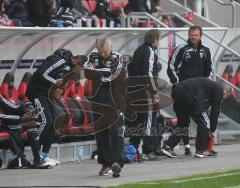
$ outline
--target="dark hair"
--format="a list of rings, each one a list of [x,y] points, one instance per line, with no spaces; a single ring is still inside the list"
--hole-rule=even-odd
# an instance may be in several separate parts
[[[145,43],[152,44],[154,43],[155,39],[159,40],[160,38],[160,31],[157,29],[152,29],[150,30],[145,33],[144,40]]]
[[[191,26],[189,29],[188,33],[189,35],[191,31],[195,30],[199,30],[200,32],[201,37],[202,35],[202,28],[203,27],[199,26],[193,25],[195,26]]]

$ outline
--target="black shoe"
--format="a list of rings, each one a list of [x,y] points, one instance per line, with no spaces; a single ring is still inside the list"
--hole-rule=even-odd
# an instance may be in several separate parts
[[[25,155],[21,156],[16,157],[8,163],[7,168],[10,169],[16,169],[27,168],[31,168],[32,166],[31,162],[26,159],[25,156]]]
[[[113,177],[116,178],[120,177],[121,169],[122,169],[120,165],[117,163],[113,163],[113,166],[112,164],[111,169],[113,173]]]
[[[176,157],[176,153],[169,147],[165,145],[164,145],[162,149],[161,150],[162,153],[171,158],[175,158]]]
[[[203,151],[203,152],[196,151],[195,156],[197,158],[202,158],[211,157],[211,153],[207,151]]]
[[[100,171],[99,172],[99,176],[108,176],[111,172],[112,174],[112,172],[109,166],[103,165],[102,166],[102,167]]]
[[[3,163],[2,159],[0,159],[0,168],[1,168]]]
[[[190,150],[190,148],[185,148],[185,154],[184,152],[185,156],[191,156],[192,154]]]
[[[213,150],[211,150],[210,153],[212,156],[217,156],[218,154],[219,153]]]
[[[157,158],[157,157],[155,153],[153,152],[149,152],[151,153],[146,154],[148,158],[150,161],[158,159]]]
[[[28,160],[27,160],[24,155],[22,158],[21,156],[21,161],[23,168],[32,168],[32,163]]]

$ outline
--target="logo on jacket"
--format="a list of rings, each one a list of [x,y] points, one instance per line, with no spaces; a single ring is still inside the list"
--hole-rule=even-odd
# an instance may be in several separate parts
[[[201,51],[200,54],[199,54],[201,59],[203,59],[204,55],[203,51],[202,53]]]
[[[190,52],[186,52],[185,59],[188,60],[192,57],[191,56]]]
[[[95,66],[96,68],[98,66],[99,60],[98,59],[94,59],[93,63]]]

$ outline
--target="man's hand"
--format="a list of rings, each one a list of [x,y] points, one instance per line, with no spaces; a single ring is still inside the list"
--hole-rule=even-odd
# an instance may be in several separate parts
[[[21,121],[22,123],[32,121],[34,120],[34,116],[31,115],[31,113],[26,113],[21,117]]]
[[[63,94],[64,94],[64,93],[63,89],[57,88],[59,89],[55,89],[52,93],[53,98],[57,99],[61,99]]]
[[[63,79],[57,79],[56,84],[55,83],[54,88],[59,88],[63,87]]]
[[[155,103],[159,103],[160,101],[160,96],[158,92],[155,94],[153,94],[153,101],[154,105]]]

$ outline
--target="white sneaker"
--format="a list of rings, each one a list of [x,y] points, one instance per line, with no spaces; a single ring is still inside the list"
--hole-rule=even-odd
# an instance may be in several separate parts
[[[43,159],[45,160],[43,161],[46,161],[51,167],[52,165],[52,167],[57,165],[51,158],[47,157]]]
[[[56,163],[56,165],[62,164],[61,163],[61,162],[55,159],[53,159],[49,158],[49,160],[55,163]]]

